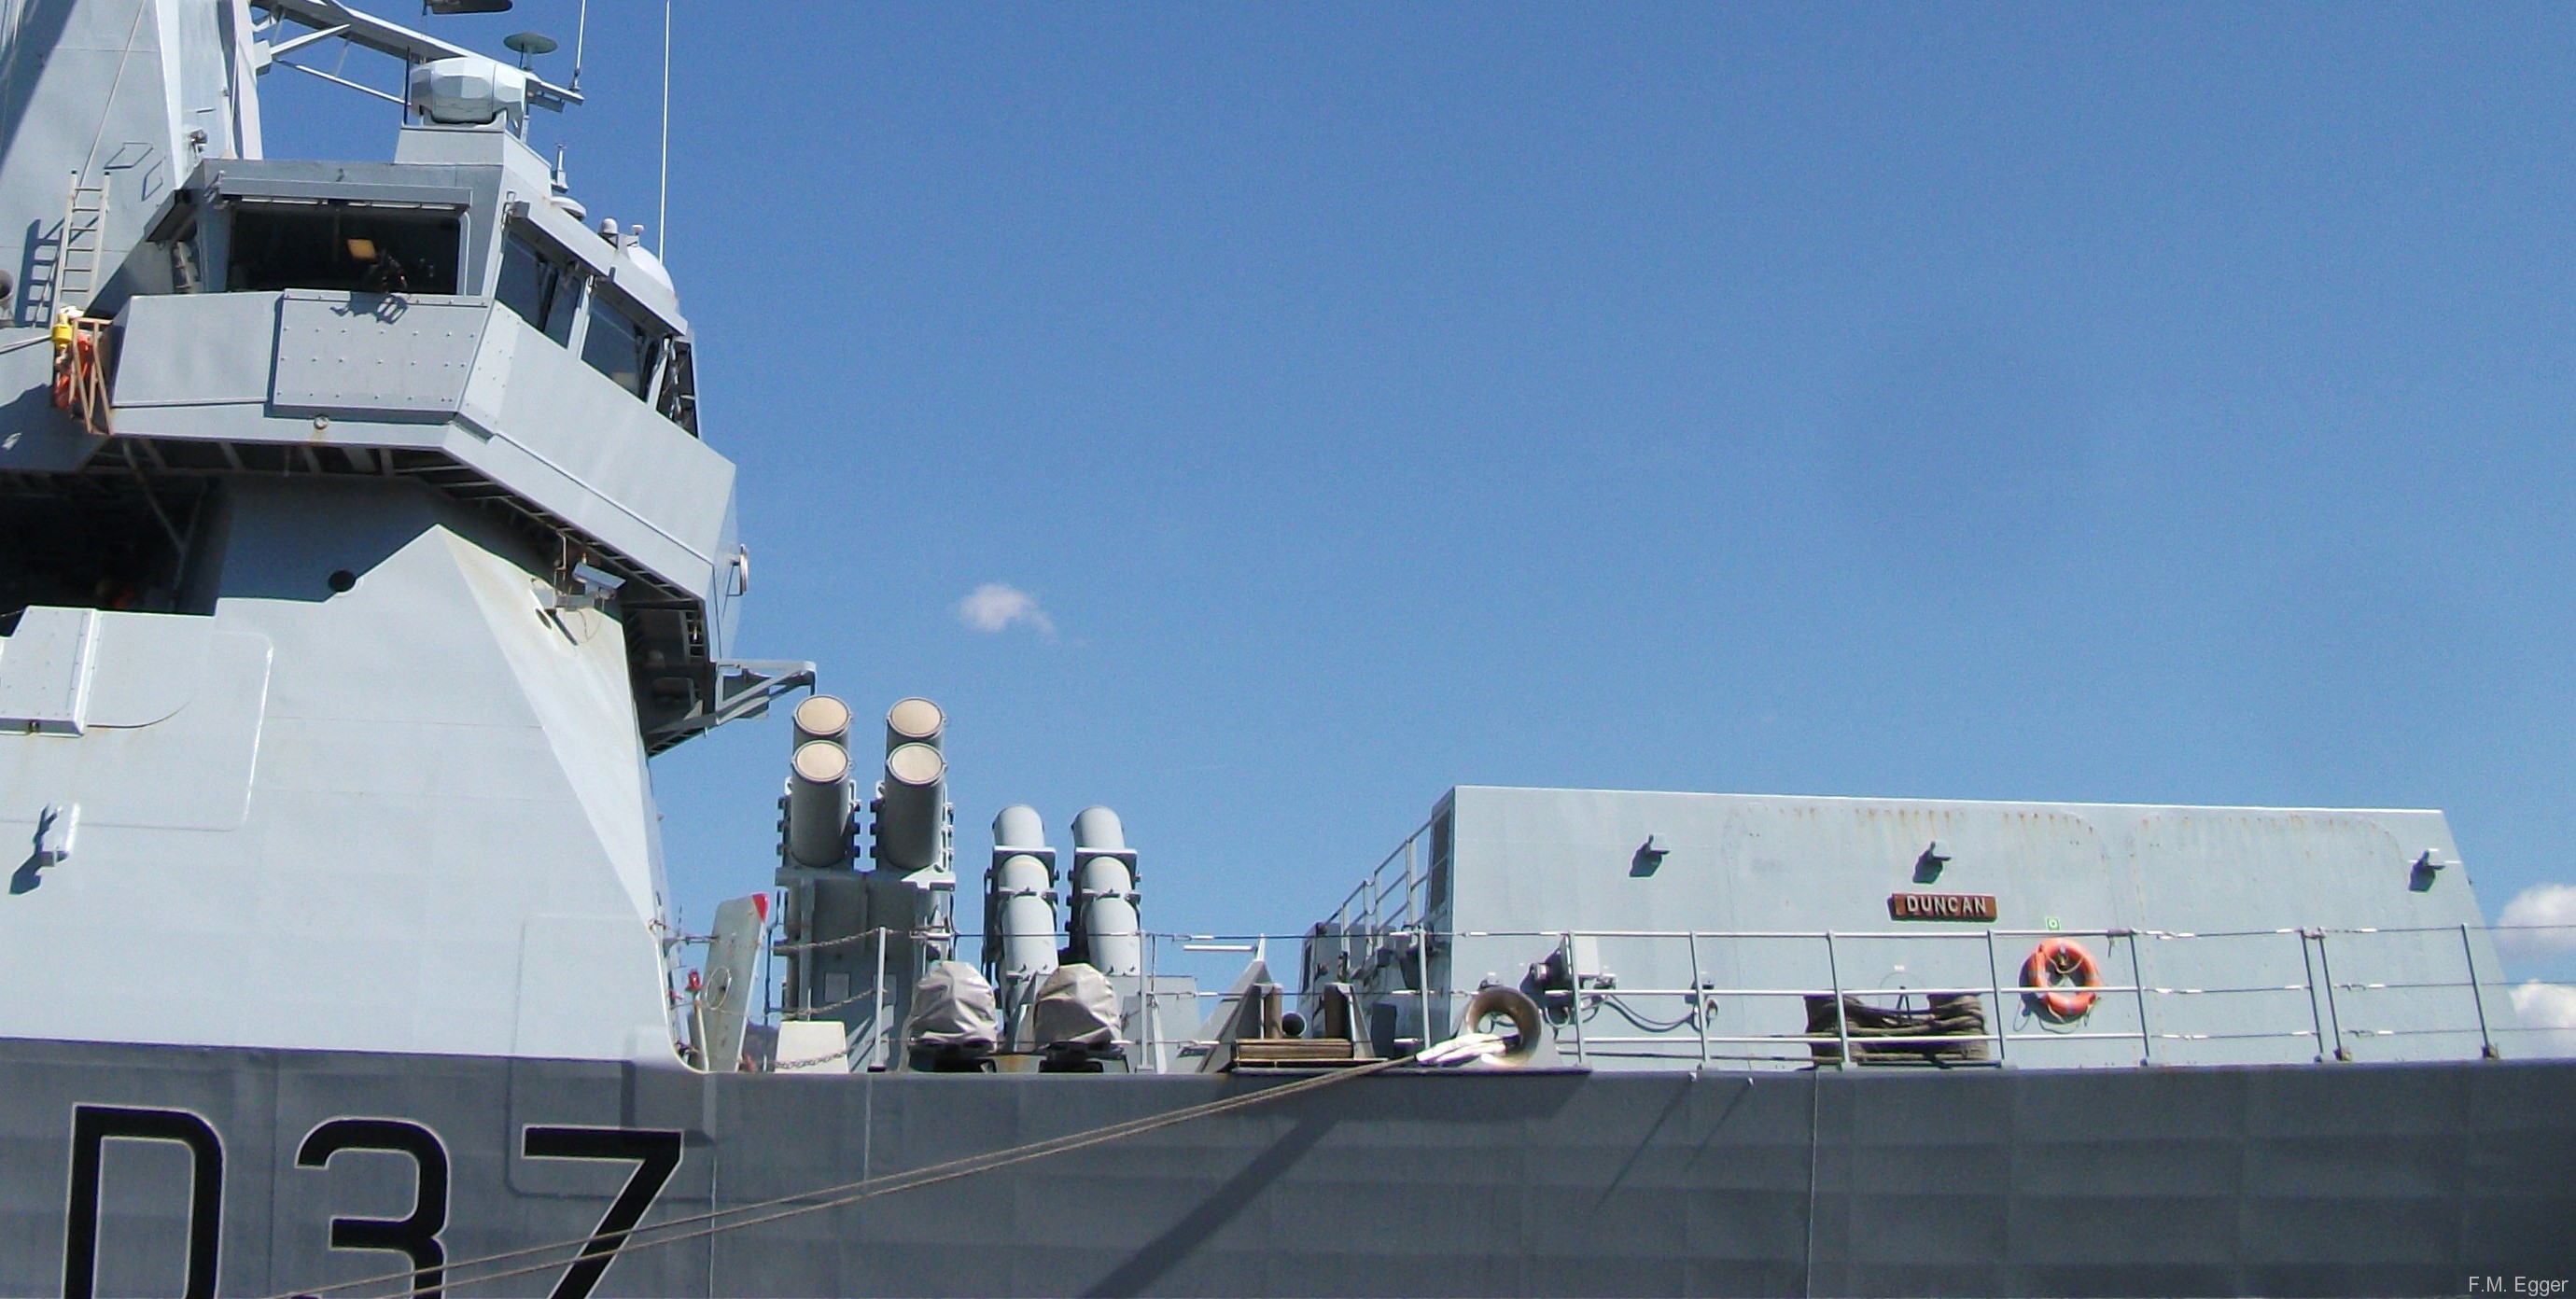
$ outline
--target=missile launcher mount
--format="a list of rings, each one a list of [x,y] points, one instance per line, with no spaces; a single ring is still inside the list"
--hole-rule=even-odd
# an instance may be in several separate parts
[[[656,1293],[2485,1293],[2576,1277],[2576,1069],[2523,1024],[2442,815],[1456,788],[1331,918],[1282,939],[1151,932],[1127,826],[1102,807],[1076,817],[1062,866],[1036,811],[996,818],[979,935],[957,933],[947,717],[921,699],[894,706],[879,749],[805,662],[741,658],[734,616],[751,583],[719,411],[700,424],[692,332],[672,276],[631,228],[599,231],[525,138],[529,114],[582,103],[530,65],[553,41],[514,36],[515,67],[336,0],[24,0],[0,7],[0,572],[0,829],[27,846],[0,901],[0,970],[16,993],[0,1048],[0,1291],[73,1294]],[[672,924],[648,759],[799,695],[790,724],[775,875],[694,936]],[[258,77],[347,45],[400,62],[408,114],[390,163],[264,158]],[[428,18],[500,5],[428,0]]]

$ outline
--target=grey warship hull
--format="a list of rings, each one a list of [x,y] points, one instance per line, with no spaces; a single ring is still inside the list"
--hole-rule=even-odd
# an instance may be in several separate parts
[[[752,582],[728,456],[700,435],[695,332],[645,227],[591,218],[527,121],[579,104],[580,6],[565,86],[534,69],[551,37],[510,36],[518,67],[335,0],[0,0],[0,743],[0,977],[0,1293],[250,1295],[1471,1294],[2565,1294],[2576,1258],[2576,1068],[2567,1034],[2519,1005],[2576,988],[2506,980],[2506,956],[2576,939],[2495,941],[2442,813],[1455,787],[1330,917],[1291,935],[1182,935],[1146,929],[1141,856],[1110,808],[1084,809],[1061,862],[1034,807],[995,816],[978,933],[937,705],[906,698],[875,725],[820,689],[814,662],[746,658],[735,627]],[[797,693],[775,852],[698,934],[682,924],[663,853],[652,757]],[[354,51],[400,66],[405,115],[388,162],[266,157],[259,77]]]
[[[942,1184],[708,1233],[656,1225],[1057,1137],[1286,1082],[1251,1078],[698,1075],[602,1062],[19,1042],[0,1043],[0,1131],[6,1139],[0,1287],[10,1293],[307,1293],[432,1262],[452,1292],[484,1294],[2463,1294],[2576,1275],[2576,1062],[2500,1062],[2083,1071],[1393,1073]],[[635,1235],[578,1276],[580,1245],[658,1172]],[[433,1256],[349,1246],[361,1220],[435,1239]],[[344,1134],[351,1118],[411,1126],[434,1144],[406,1153]],[[573,1157],[543,1143],[564,1130],[622,1132]],[[404,1281],[381,1281],[330,1293],[402,1293]]]

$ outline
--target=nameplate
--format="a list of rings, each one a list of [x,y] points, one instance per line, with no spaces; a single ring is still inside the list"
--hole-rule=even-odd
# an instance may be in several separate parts
[[[1891,917],[1896,920],[1915,920],[1993,922],[1997,919],[1997,898],[1990,895],[1934,894],[1900,892],[1889,895],[1888,904]]]

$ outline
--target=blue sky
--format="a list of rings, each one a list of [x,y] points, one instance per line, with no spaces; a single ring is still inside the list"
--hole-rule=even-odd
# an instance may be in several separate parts
[[[1458,782],[1936,797],[2445,808],[2488,911],[2571,868],[2576,598],[2570,11],[2532,6],[2424,7],[804,7],[764,26],[734,6],[678,4],[668,256],[700,339],[706,437],[734,460],[757,579],[740,651],[808,659],[865,714],[914,692],[947,706],[964,889],[971,899],[998,808],[1031,801],[1057,836],[1086,804],[1117,807],[1141,853],[1149,928],[1295,931],[1318,918]],[[767,882],[787,737],[780,718],[734,726],[655,761],[673,878],[692,921]],[[661,6],[598,0],[579,111],[536,123],[594,215],[653,221]],[[273,152],[383,157],[392,111],[285,71],[268,77]],[[568,76],[574,0],[527,0],[505,20],[423,20],[484,45],[528,25],[565,39],[540,71]],[[1045,615],[979,631],[960,604],[993,583]]]

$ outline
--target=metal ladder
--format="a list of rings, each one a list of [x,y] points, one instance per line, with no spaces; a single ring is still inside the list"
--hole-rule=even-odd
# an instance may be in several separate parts
[[[73,172],[71,178],[64,221],[59,234],[52,273],[52,307],[57,314],[66,307],[85,308],[92,295],[106,240],[109,193],[106,184],[83,185],[81,173]]]

